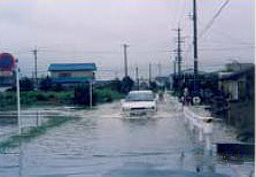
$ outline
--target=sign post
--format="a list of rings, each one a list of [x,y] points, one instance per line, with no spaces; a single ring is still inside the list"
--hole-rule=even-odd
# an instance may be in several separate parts
[[[21,111],[20,100],[20,84],[19,80],[20,82],[19,75],[19,71],[18,62],[18,58],[16,61],[16,88],[17,104],[17,112],[18,122],[19,134],[21,134],[21,127],[22,129],[20,115]]]
[[[92,109],[93,105],[93,81],[90,81],[90,109]]]

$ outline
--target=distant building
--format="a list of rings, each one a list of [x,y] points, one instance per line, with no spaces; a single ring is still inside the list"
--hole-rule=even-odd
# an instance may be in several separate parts
[[[255,77],[254,68],[254,64],[248,63],[232,63],[226,65],[226,72],[220,72],[219,75],[219,89],[227,95],[229,95],[231,100],[238,100],[252,98],[254,97],[254,87],[255,89],[254,82],[254,75]]]
[[[234,63],[230,63],[226,64],[226,70],[230,72],[235,72],[242,71],[250,69],[254,67],[254,64],[252,63],[246,63],[232,62]]]
[[[96,67],[95,63],[61,63],[59,64],[51,64],[48,69],[49,73],[50,71],[50,76],[52,84],[64,84],[68,85],[80,83],[84,83],[95,80],[95,77]]]
[[[159,76],[155,78],[155,81],[158,86],[163,87],[169,87],[170,83],[170,81],[168,77],[166,76],[167,77],[163,76]]]

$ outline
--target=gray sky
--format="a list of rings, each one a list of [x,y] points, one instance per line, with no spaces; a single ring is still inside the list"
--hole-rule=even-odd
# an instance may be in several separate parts
[[[180,24],[184,38],[183,49],[183,67],[191,67],[193,63],[191,46],[192,28],[192,22],[189,16],[192,9],[192,0],[74,0],[0,0],[0,51],[13,53],[15,57],[19,58],[22,71],[26,75],[30,76],[33,71],[33,56],[32,51],[36,45],[39,51],[38,55],[39,61],[39,70],[40,74],[45,74],[50,63],[66,62],[96,62],[100,72],[100,79],[106,75],[123,75],[123,51],[122,44],[126,43],[130,45],[128,49],[128,54],[130,73],[134,77],[134,68],[138,66],[143,76],[146,77],[148,65],[151,61],[154,67],[154,75],[158,74],[158,63],[162,63],[162,75],[172,72],[172,62],[175,56],[171,51],[176,48],[175,39],[177,33],[173,30]],[[253,62],[254,56],[254,0],[230,0],[229,3],[211,27],[199,41],[199,63],[200,69],[208,71],[218,69],[226,63],[235,60],[242,62]],[[226,0],[198,0],[199,34]]]

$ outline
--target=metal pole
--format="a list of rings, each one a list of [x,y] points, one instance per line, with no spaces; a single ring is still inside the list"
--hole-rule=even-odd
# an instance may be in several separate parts
[[[36,91],[38,88],[38,82],[37,69],[37,52],[38,52],[36,48],[35,50],[33,50],[35,62],[35,85]]]
[[[128,45],[126,44],[122,45],[124,46],[124,67],[125,73],[125,77],[128,77],[128,67],[127,54],[127,49]]]
[[[211,138],[213,130],[212,120],[209,120],[206,124],[205,122],[204,128],[205,144],[205,151],[206,155],[211,155],[212,153]]]
[[[39,109],[36,113],[36,124],[37,128],[39,125],[40,127],[41,121],[40,119],[41,119],[40,115],[40,111]]]
[[[175,57],[175,60],[173,62],[174,72],[173,70],[174,73],[175,78],[176,76],[176,65],[177,57]]]
[[[182,29],[178,28],[178,47],[177,51],[178,55],[177,59],[178,61],[177,60],[178,64],[178,76],[180,79],[181,71],[181,59],[182,61],[181,54],[181,35],[180,34],[181,30]]]
[[[160,77],[162,74],[162,66],[160,62],[158,64],[158,76]]]
[[[198,48],[197,31],[197,5],[196,0],[193,0],[193,23],[194,31],[193,29],[194,35],[194,41],[193,39],[194,47],[194,89],[195,93],[197,91],[198,83],[197,84],[198,76]]]
[[[152,64],[150,62],[149,67],[149,82],[153,81],[152,80]]]
[[[94,108],[93,107],[93,84],[91,80],[90,85],[90,109]]]
[[[140,89],[139,80],[139,69],[140,68],[136,67],[136,77],[137,87],[138,91]]]
[[[198,138],[201,143],[203,140],[203,128],[200,127],[198,130],[199,130],[199,138]]]
[[[20,88],[19,71],[18,62],[18,58],[16,61],[16,89],[17,105],[17,110],[18,122],[19,134],[21,134],[21,127],[22,129],[20,115],[21,111],[20,100]]]

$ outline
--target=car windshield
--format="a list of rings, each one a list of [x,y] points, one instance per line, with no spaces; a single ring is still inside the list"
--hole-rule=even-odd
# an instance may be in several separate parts
[[[126,101],[153,101],[154,99],[154,94],[151,92],[131,92],[131,94],[130,92],[126,98]]]

